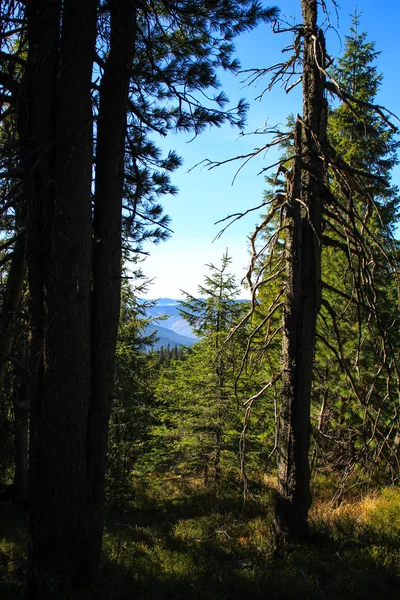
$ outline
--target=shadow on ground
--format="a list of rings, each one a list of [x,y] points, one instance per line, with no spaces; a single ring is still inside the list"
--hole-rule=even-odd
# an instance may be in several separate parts
[[[104,538],[104,552],[98,580],[92,590],[80,596],[84,600],[243,600],[310,600],[314,599],[345,600],[392,599],[400,596],[400,552],[399,537],[379,535],[371,527],[359,532],[352,521],[344,521],[334,530],[314,522],[310,542],[295,548],[283,558],[276,557],[273,552],[271,523],[273,495],[269,490],[249,500],[244,507],[240,493],[231,489],[217,495],[214,490],[173,488],[168,486],[163,490],[142,486],[136,488],[133,501],[128,498],[118,506],[109,510]],[[0,507],[0,599],[16,600],[24,597],[26,570],[26,517],[5,504]]]

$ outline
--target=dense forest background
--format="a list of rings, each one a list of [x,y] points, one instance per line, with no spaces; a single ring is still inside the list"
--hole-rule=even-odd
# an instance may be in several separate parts
[[[0,120],[0,592],[4,598],[240,598],[392,598],[400,588],[399,243],[397,237],[400,195],[390,176],[398,161],[398,118],[375,101],[384,79],[376,69],[377,47],[362,30],[362,19],[356,11],[340,57],[331,60],[318,19],[329,10],[325,1],[300,0],[303,22],[289,27],[279,20],[279,9],[248,1],[169,2],[41,0],[1,3]],[[265,127],[263,147],[244,157],[226,157],[241,164],[271,147],[280,147],[279,163],[265,173],[265,196],[243,207],[243,214],[257,206],[260,221],[249,235],[248,301],[239,300],[241,283],[231,274],[232,260],[226,252],[219,263],[207,265],[196,296],[186,293],[177,309],[195,343],[162,345],[159,340],[165,320],[153,302],[142,300],[148,284],[140,262],[145,241],[165,242],[171,233],[161,197],[177,193],[172,176],[181,159],[172,151],[164,157],[154,140],[173,132],[201,132],[228,123],[243,131],[247,109],[244,100],[232,108],[218,85],[218,71],[238,72],[233,42],[238,34],[272,22],[273,32],[293,36],[281,63],[246,73],[250,83],[302,88],[302,104],[282,129]]]

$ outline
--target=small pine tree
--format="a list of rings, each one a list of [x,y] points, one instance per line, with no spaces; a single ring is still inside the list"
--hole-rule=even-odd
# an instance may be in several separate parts
[[[228,334],[248,309],[248,305],[237,300],[239,289],[235,279],[229,272],[230,259],[225,253],[220,267],[208,265],[210,273],[205,278],[205,283],[198,288],[201,299],[188,294],[181,305],[181,313],[195,330],[200,340],[187,355],[186,361],[172,361],[170,368],[162,371],[156,394],[158,405],[157,416],[160,422],[153,430],[149,463],[153,462],[156,469],[171,470],[196,476],[202,475],[206,483],[210,477],[217,483],[231,470],[239,473],[238,451],[244,411],[239,409],[240,401],[247,400],[258,381],[243,377],[235,387],[235,378],[239,370],[245,347],[245,332],[227,341]],[[253,436],[253,452],[260,452],[259,438]]]

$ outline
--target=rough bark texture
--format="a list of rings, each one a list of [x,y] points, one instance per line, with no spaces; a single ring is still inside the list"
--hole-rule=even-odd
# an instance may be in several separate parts
[[[30,594],[32,598],[48,597],[52,594],[62,598],[64,588],[82,583],[91,576],[95,567],[90,536],[91,514],[87,491],[87,428],[90,397],[91,322],[90,318],[92,242],[91,205],[92,146],[91,77],[96,28],[96,0],[37,1],[27,3],[29,50],[19,109],[19,131],[22,148],[28,209],[28,264],[31,307],[32,345],[33,357],[31,395],[29,570]]]
[[[22,152],[28,208],[28,264],[31,308],[32,343],[30,481],[29,578],[31,598],[69,598],[70,590],[91,582],[98,564],[101,548],[108,425],[114,381],[114,361],[120,306],[121,260],[121,221],[126,127],[130,72],[134,51],[137,4],[131,0],[110,0],[107,6],[111,18],[110,47],[101,80],[99,117],[97,122],[95,192],[92,220],[93,115],[91,95],[93,58],[95,53],[97,0],[33,0],[27,3],[29,48],[27,64],[21,88],[18,123]]]
[[[286,298],[283,321],[282,370],[282,403],[279,421],[278,444],[278,495],[275,514],[275,525],[278,548],[302,539],[307,534],[307,517],[311,503],[309,458],[310,428],[310,402],[317,319],[321,295],[321,228],[325,173],[319,150],[319,143],[323,144],[325,139],[327,111],[324,95],[324,77],[317,64],[324,65],[323,39],[317,28],[317,0],[302,0],[304,31],[303,76],[303,118],[296,121],[295,148],[296,158],[288,188],[289,207],[287,213],[286,262],[287,268]]]
[[[89,491],[93,512],[94,538],[99,542],[95,552],[100,555],[100,545],[103,522],[102,514],[109,420],[114,384],[114,364],[120,308],[122,256],[121,252],[122,220],[122,199],[124,175],[124,158],[130,71],[135,46],[136,4],[133,0],[110,1],[111,21],[111,31],[110,50],[101,83],[100,94],[100,108],[97,129],[96,180],[93,233],[94,242],[93,257],[92,347],[91,368],[92,401],[89,415],[87,447],[88,452]]]
[[[50,221],[54,180],[53,158],[55,137],[54,130],[55,113],[53,91],[57,75],[57,64],[60,10],[61,2],[31,1],[26,6],[29,50],[20,93],[18,111],[18,125],[27,207],[27,255],[30,298],[31,352],[32,361],[29,386],[30,408],[30,537],[29,552],[31,563],[29,576],[31,597],[40,597],[40,588],[44,587],[37,580],[46,567],[40,568],[38,554],[44,544],[45,530],[40,541],[37,534],[40,520],[45,524],[45,517],[39,512],[44,489],[41,495],[38,489],[43,483],[48,470],[45,456],[42,464],[41,448],[47,443],[43,428],[45,416],[41,414],[41,408],[46,402],[44,395],[45,386],[43,350],[44,344],[45,307]],[[43,548],[43,564],[46,557],[59,552],[57,545],[53,539],[55,526],[53,514],[54,508],[50,512],[47,526],[49,537],[47,550]],[[44,510],[51,504],[52,490],[48,491],[49,500],[44,499]],[[62,476],[60,471],[56,480]]]
[[[21,230],[18,234],[14,246],[10,269],[8,274],[5,292],[0,317],[0,400],[3,392],[7,361],[11,352],[14,336],[15,319],[20,304],[22,291],[26,268],[26,240],[25,231]]]

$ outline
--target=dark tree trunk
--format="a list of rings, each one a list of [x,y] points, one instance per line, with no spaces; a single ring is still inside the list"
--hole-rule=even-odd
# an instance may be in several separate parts
[[[221,479],[221,456],[222,434],[222,426],[217,424],[217,428],[215,434],[215,446],[214,465],[213,463],[214,469],[214,475],[215,483],[219,486]]]
[[[114,381],[114,361],[120,306],[121,260],[121,222],[125,143],[130,71],[134,52],[136,3],[131,0],[110,0],[111,30],[110,48],[101,81],[99,117],[97,127],[95,190],[93,223],[91,189],[92,183],[93,139],[91,94],[93,58],[95,51],[97,0],[38,0],[27,4],[29,48],[26,70],[22,84],[18,119],[28,202],[28,259],[33,357],[31,391],[30,498],[30,550],[29,573],[31,598],[68,597],[70,588],[87,584],[92,580],[98,564],[101,548],[108,425]]]
[[[3,393],[4,383],[7,361],[11,352],[14,336],[15,321],[17,312],[20,305],[22,291],[26,268],[26,239],[25,232],[22,228],[17,234],[17,238],[14,245],[13,254],[6,285],[6,289],[3,301],[2,310],[0,316],[0,399]],[[16,217],[19,222],[21,218]],[[17,206],[17,213],[20,209]]]
[[[13,486],[13,504],[18,507],[26,508],[28,499],[28,446],[29,424],[29,401],[27,393],[27,381],[21,381],[16,390],[13,404],[14,410],[14,446],[15,466]]]
[[[17,237],[14,246],[10,269],[8,275],[0,320],[0,400],[4,390],[4,386],[7,361],[12,351],[13,343],[18,325],[17,314],[20,309],[21,299],[26,272],[26,244],[25,221],[25,203],[19,198],[15,207],[16,229]],[[29,402],[27,394],[27,387],[26,374],[20,375],[16,377],[13,394],[14,430],[14,464],[13,501],[15,505],[25,507],[27,502],[28,482],[28,440]],[[26,357],[22,356],[22,362],[26,364]]]
[[[92,242],[91,208],[92,142],[91,78],[96,29],[96,0],[37,1],[27,3],[29,50],[19,109],[19,130],[23,154],[28,210],[28,257],[34,379],[31,388],[29,571],[30,594],[32,598],[63,597],[64,589],[82,583],[91,576],[95,568],[90,534],[91,518],[87,490],[87,427],[90,397],[91,323],[90,319]]]
[[[321,229],[325,174],[324,166],[320,157],[319,144],[324,144],[326,133],[327,105],[324,96],[324,77],[317,64],[324,66],[324,40],[317,27],[317,0],[301,0],[304,30],[303,77],[303,119],[298,118],[295,133],[295,162],[288,186],[289,207],[287,213],[286,263],[287,267],[286,299],[283,320],[282,369],[282,402],[279,420],[278,443],[278,493],[275,515],[275,527],[278,548],[302,539],[307,534],[307,518],[311,503],[309,458],[310,430],[310,403],[315,345],[317,317],[320,305],[321,291]]]
[[[208,466],[208,457],[206,456],[205,455],[204,460],[203,479],[204,485],[207,486],[208,484],[209,479]]]
[[[115,355],[120,309],[122,257],[121,245],[122,233],[122,200],[124,176],[124,160],[130,73],[135,45],[136,21],[136,2],[129,0],[112,0],[109,4],[111,15],[111,31],[110,50],[101,82],[99,118],[97,126],[96,178],[93,231],[94,244],[93,253],[92,345],[91,370],[92,400],[89,415],[87,447],[88,459],[89,492],[93,517],[94,535],[97,545],[95,551],[99,557],[103,524],[104,483],[109,420],[114,386]]]

